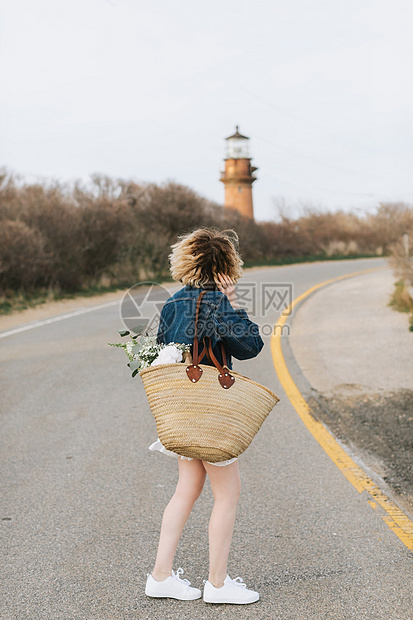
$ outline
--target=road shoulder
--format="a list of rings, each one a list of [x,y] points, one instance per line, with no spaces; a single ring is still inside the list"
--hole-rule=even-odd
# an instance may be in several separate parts
[[[406,315],[395,312],[387,305],[393,289],[394,280],[390,269],[349,278],[321,289],[301,304],[293,319],[290,343],[293,354],[311,388],[305,396],[314,413],[331,431],[340,440],[362,459],[364,464],[391,488],[403,505],[413,510],[412,458],[413,410],[413,333],[408,331],[408,321]]]

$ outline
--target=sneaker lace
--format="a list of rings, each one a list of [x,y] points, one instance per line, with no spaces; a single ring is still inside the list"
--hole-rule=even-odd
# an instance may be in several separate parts
[[[181,579],[181,575],[185,572],[184,571],[180,566],[175,573],[172,571],[174,578],[184,583],[189,586],[190,585],[190,581],[187,579]]]
[[[248,586],[242,581],[244,580],[240,577],[236,577],[235,579],[231,580],[233,583],[235,585],[242,588],[246,588]]]

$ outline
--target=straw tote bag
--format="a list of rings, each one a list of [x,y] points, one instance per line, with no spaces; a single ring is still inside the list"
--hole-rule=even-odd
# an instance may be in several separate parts
[[[268,415],[279,400],[278,396],[269,389],[238,373],[228,369],[224,347],[221,341],[223,366],[219,362],[213,352],[210,338],[204,338],[202,352],[198,355],[197,324],[203,292],[198,297],[196,312],[192,360],[187,359],[185,363],[176,363],[164,364],[146,368],[140,372],[150,407],[155,419],[159,438],[165,448],[179,455],[216,463],[239,456],[249,445]],[[205,353],[213,366],[198,363]]]

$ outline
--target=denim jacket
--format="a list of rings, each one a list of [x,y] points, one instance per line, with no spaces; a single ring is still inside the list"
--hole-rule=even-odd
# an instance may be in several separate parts
[[[245,309],[234,309],[226,296],[220,290],[197,288],[187,284],[166,301],[161,312],[157,338],[159,343],[169,344],[169,342],[193,344],[194,336],[196,306],[198,297],[203,290],[207,291],[202,299],[198,323],[197,339],[201,343],[205,336],[210,336],[213,351],[219,362],[223,364],[220,341],[224,344],[228,365],[232,369],[231,356],[240,359],[249,359],[258,355],[264,344],[259,332],[259,327],[249,319]],[[198,361],[209,365],[209,360],[205,357]]]

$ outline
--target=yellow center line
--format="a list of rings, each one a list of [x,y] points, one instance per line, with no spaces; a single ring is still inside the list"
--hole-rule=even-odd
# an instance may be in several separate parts
[[[312,287],[294,299],[275,325],[271,338],[271,350],[275,369],[281,384],[293,406],[309,431],[352,485],[356,488],[359,493],[366,491],[369,495],[368,500],[373,509],[378,503],[387,514],[382,518],[389,527],[409,549],[413,551],[413,523],[385,494],[354,461],[340,445],[323,424],[316,419],[310,407],[298,389],[289,372],[283,355],[281,341],[282,329],[293,309],[302,301],[317,290],[327,285],[346,278],[381,270],[387,267],[378,267],[350,273],[324,281]]]

